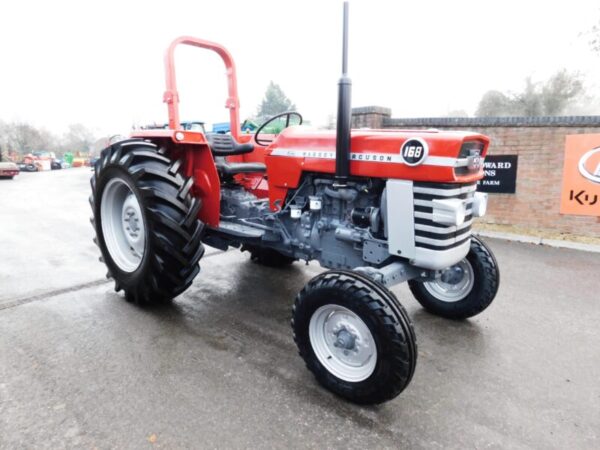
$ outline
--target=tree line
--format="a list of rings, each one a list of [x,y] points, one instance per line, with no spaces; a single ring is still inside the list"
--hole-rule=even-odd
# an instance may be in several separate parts
[[[26,122],[6,122],[0,121],[0,150],[5,154],[16,155],[17,159],[21,159],[26,154],[38,151],[46,151],[53,152],[59,157],[67,152],[78,153],[76,152],[86,153],[90,152],[94,147],[98,139],[90,129],[81,124],[73,124],[69,126],[67,132],[61,135],[53,133],[44,128],[34,126]]]
[[[475,115],[483,117],[496,116],[552,116],[568,114],[597,114],[596,101],[586,94],[584,82],[580,74],[561,69],[544,81],[535,81],[530,77],[526,78],[523,90],[518,92],[493,90],[487,91],[480,100]],[[61,157],[65,152],[82,153],[98,150],[107,144],[106,138],[98,138],[93,131],[82,124],[71,124],[66,132],[60,135],[51,132],[44,128],[34,126],[26,122],[4,122],[0,120],[0,152],[6,155],[10,154],[21,160],[24,155],[37,151],[50,151]],[[271,81],[267,87],[265,95],[252,118],[260,125],[268,118],[281,112],[297,110],[294,103],[287,97],[279,85]],[[596,40],[590,43],[600,54],[600,24],[595,31],[597,35]],[[331,114],[326,128],[335,128],[335,117]],[[455,116],[466,116],[465,111],[456,111],[448,115]]]
[[[502,116],[553,116],[575,114],[594,114],[598,112],[598,100],[586,93],[586,88],[583,77],[577,72],[570,72],[565,69],[560,69],[544,81],[534,81],[532,77],[526,77],[522,91],[515,92],[511,91],[490,90],[482,95],[474,115],[479,117]],[[258,106],[256,113],[252,119],[261,124],[269,117],[285,111],[295,110],[295,106],[285,94],[279,85],[271,81],[266,90],[264,98]],[[335,115],[330,115],[328,119],[327,128],[335,128]],[[447,114],[451,116],[469,116],[464,110],[458,110]]]
[[[530,77],[526,78],[523,90],[519,92],[504,92],[497,90],[489,90],[482,96],[475,114],[477,116],[555,116],[569,114],[588,114],[594,112],[592,98],[586,97],[584,83],[582,78],[577,72],[570,72],[562,68],[546,80],[536,82]]]

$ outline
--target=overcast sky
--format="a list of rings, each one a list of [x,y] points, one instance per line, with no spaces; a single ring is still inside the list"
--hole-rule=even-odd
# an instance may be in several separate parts
[[[219,0],[173,1],[47,1],[3,0],[0,5],[0,121],[30,121],[60,134],[70,123],[81,122],[101,133],[126,133],[132,125],[166,120],[166,106],[161,102],[164,89],[163,52],[174,37],[187,34],[219,42],[229,49],[237,63],[242,119],[254,113],[270,79],[279,84],[301,113],[315,124],[323,124],[336,107],[336,86],[341,64],[341,0],[265,1],[259,0],[240,2]],[[592,94],[600,95],[595,79],[600,79],[600,56],[590,53],[584,36],[579,36],[600,21],[600,3],[596,0],[556,1],[398,1],[352,0],[350,7],[350,75],[353,80],[353,106],[379,105],[390,107],[395,117],[436,116],[460,109],[473,113],[482,94],[489,89],[519,90],[526,76],[543,79],[563,67],[586,74]],[[183,118],[217,123],[228,119],[224,106],[226,87],[223,66],[218,57],[197,49],[181,49],[177,57]]]

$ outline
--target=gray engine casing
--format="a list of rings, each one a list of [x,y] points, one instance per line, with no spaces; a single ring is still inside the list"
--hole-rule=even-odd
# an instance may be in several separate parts
[[[301,185],[288,200],[284,208],[277,212],[270,212],[267,199],[259,199],[242,188],[233,186],[222,188],[221,211],[223,220],[240,221],[246,225],[262,229],[263,233],[259,242],[248,240],[247,245],[260,245],[274,249],[284,254],[295,258],[308,260],[317,259],[323,267],[352,269],[359,266],[372,265],[378,266],[390,259],[384,234],[384,224],[379,211],[384,184],[374,185],[370,183],[350,183],[344,188],[334,188],[332,179],[307,176]],[[352,217],[353,210],[362,212],[360,224],[356,224]]]

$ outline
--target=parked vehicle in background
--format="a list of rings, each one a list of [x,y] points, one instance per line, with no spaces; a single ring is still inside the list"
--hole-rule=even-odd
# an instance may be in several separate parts
[[[206,134],[205,126],[205,122],[199,121],[185,121],[181,123],[181,129],[188,131],[198,131]],[[169,123],[164,124],[153,124],[141,126],[140,129],[145,130],[164,129],[169,130]]]
[[[28,154],[24,156],[22,161],[18,164],[21,171],[34,172],[47,170],[51,170],[51,164],[54,157],[50,156],[50,152],[34,152]]]
[[[17,175],[18,175],[20,171],[18,165],[11,161],[4,161],[2,157],[2,153],[0,150],[0,178],[4,178],[13,179]]]
[[[90,159],[81,157],[76,157],[73,159],[72,166],[70,166],[75,168],[78,167],[90,166]]]
[[[56,157],[55,152],[43,151],[36,151],[31,154],[35,160],[35,164],[39,171],[52,170],[52,163]]]
[[[62,164],[62,160],[58,159],[55,159],[51,161],[51,170],[60,170],[63,168]]]
[[[230,122],[222,122],[213,124],[213,133],[226,134],[231,132],[230,126]],[[259,128],[258,124],[257,124],[247,118],[241,125],[241,131],[245,133],[251,133],[255,131]],[[265,131],[266,134],[269,131]]]
[[[71,167],[73,164],[74,155],[71,152],[67,152],[63,154],[63,159],[67,167],[64,168]]]
[[[39,170],[33,162],[26,162],[24,161],[17,164],[18,167],[21,172],[36,172]]]

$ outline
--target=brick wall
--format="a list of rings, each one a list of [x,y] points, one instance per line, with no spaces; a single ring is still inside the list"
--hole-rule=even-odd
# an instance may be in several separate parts
[[[477,131],[491,138],[489,154],[519,154],[516,194],[489,194],[489,206],[487,215],[483,218],[482,222],[545,230],[561,233],[568,233],[583,236],[600,237],[600,217],[565,215],[559,213],[562,182],[562,173],[564,157],[565,136],[569,134],[587,134],[600,133],[600,116],[548,117],[472,118],[451,118],[395,119],[375,107],[376,114],[369,117],[368,108],[357,108],[359,113],[355,115],[353,109],[353,127],[370,127],[370,123],[380,124],[372,128],[387,128],[420,129],[430,128]]]
[[[377,106],[370,106],[366,107],[352,108],[352,128],[383,128],[383,123],[384,119],[389,119],[391,116],[391,109]]]

